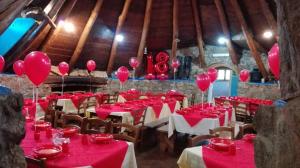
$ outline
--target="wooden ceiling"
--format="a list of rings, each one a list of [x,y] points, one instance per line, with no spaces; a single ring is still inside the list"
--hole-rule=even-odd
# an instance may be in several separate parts
[[[78,60],[74,68],[84,68],[87,61],[91,59],[95,60],[97,64],[97,69],[105,71],[107,67],[116,29],[118,22],[118,18],[121,13],[126,0],[103,0],[103,3]],[[51,32],[39,48],[46,52],[52,60],[52,64],[56,65],[63,61],[69,62],[84,28],[96,3],[96,0],[78,0],[66,20],[74,23],[76,29],[74,33],[67,33],[61,27]],[[147,0],[132,0],[123,26],[120,33],[124,36],[124,41],[118,44],[116,57],[113,66],[114,70],[123,65],[128,67],[128,61],[130,57],[136,57],[138,50],[143,29],[144,18]],[[146,41],[146,45],[149,51],[155,52],[172,48],[173,8],[173,0],[153,0],[150,24],[148,35]],[[259,0],[238,0],[241,9],[250,31],[253,35],[255,40],[267,51],[275,41],[275,39],[267,40],[262,38],[263,32],[271,28],[265,16]],[[223,32],[216,5],[214,0],[196,0],[199,13],[199,18],[201,25],[204,44],[219,45],[217,42],[219,36],[223,36]],[[178,37],[180,41],[178,44],[178,48],[193,46],[197,45],[195,25],[193,17],[191,0],[178,0]],[[241,26],[232,5],[229,0],[221,0],[224,8],[231,36],[242,34]],[[265,0],[273,15],[276,19],[276,3],[272,0]],[[67,0],[64,6],[66,6],[74,0]],[[63,8],[62,12],[69,9]]]

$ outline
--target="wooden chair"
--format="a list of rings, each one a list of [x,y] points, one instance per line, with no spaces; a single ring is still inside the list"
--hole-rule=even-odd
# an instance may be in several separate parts
[[[192,93],[191,98],[190,105],[193,106],[195,104],[196,94],[194,93]]]
[[[87,134],[92,134],[105,133],[109,133],[111,129],[111,122],[109,121],[102,120],[98,118],[87,118],[86,120],[85,118],[82,129],[82,133]]]
[[[83,125],[85,119],[87,119],[78,115],[72,114],[63,114],[61,118],[62,118],[62,126],[63,128],[70,127],[78,127],[79,129],[83,128]]]
[[[143,128],[144,124],[147,110],[147,108],[146,107],[133,111],[134,125],[142,126]],[[140,120],[135,120],[138,119]]]
[[[115,139],[128,141],[134,143],[136,145],[140,142],[140,138],[139,136],[140,132],[140,128],[135,126],[124,123],[112,123],[111,132],[112,132]]]
[[[251,133],[256,134],[256,132],[253,124],[251,124],[247,123],[249,124],[244,124],[239,126],[239,132],[238,137],[241,138],[246,134],[247,134]]]
[[[25,156],[25,159],[27,163],[27,167],[34,167],[43,168],[47,167],[45,165],[45,160],[43,159],[36,159]]]
[[[62,117],[65,113],[62,111],[56,110],[54,114],[54,118],[53,125],[54,128],[61,127],[62,127],[63,122]]]
[[[172,153],[174,150],[174,138],[173,136],[169,138],[168,135],[168,124],[166,125],[164,125],[158,128],[157,129],[158,138],[159,142],[159,147],[161,152],[167,152]]]
[[[84,105],[83,107],[84,109],[84,113],[85,117],[88,117],[89,118],[93,116],[96,116],[95,111],[94,109],[98,106],[99,106],[98,102],[97,101],[94,97],[90,97]]]
[[[57,99],[50,99],[49,102],[47,109],[45,112],[44,120],[50,122],[53,126],[54,124],[55,114],[57,102]]]
[[[209,129],[209,134],[216,137],[224,137],[222,138],[230,137],[230,139],[234,139],[234,127],[225,127],[221,126],[223,127],[218,127],[214,129]],[[229,135],[231,136],[228,136]]]
[[[213,135],[198,135],[196,136],[192,136],[188,137],[188,147],[193,147],[199,145],[201,143],[214,137],[217,137]]]
[[[236,118],[236,120],[239,121],[246,122],[248,114],[249,114],[249,105],[248,103],[244,103],[236,102],[234,103],[234,107]]]

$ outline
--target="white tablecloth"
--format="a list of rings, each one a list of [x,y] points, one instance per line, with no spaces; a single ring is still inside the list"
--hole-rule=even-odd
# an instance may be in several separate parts
[[[78,111],[78,110],[74,104],[73,103],[71,99],[58,99],[57,104],[57,106],[62,106],[62,111],[68,113],[77,113]]]
[[[191,147],[193,148],[188,148],[184,149],[184,150],[181,155],[177,163],[179,167],[180,168],[206,168],[205,163],[202,156],[202,147]]]
[[[220,126],[219,119],[217,118],[205,118],[203,119],[198,123],[192,127],[187,122],[182,115],[175,113],[169,117],[169,124],[168,133],[168,137],[170,137],[174,134],[173,133],[175,129],[177,132],[185,133],[193,135],[205,135],[209,134],[209,129],[213,129]],[[225,119],[224,124],[226,127],[229,123],[228,116],[228,112],[225,112]],[[235,121],[235,115],[233,111],[232,114],[231,121]]]
[[[130,142],[126,142],[128,143],[128,147],[127,151],[125,155],[125,157],[122,164],[122,168],[137,168],[136,158],[135,155],[134,144]]]

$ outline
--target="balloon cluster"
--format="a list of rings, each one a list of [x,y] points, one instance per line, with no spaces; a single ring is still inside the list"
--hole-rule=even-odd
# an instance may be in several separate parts
[[[151,80],[156,78],[160,80],[164,80],[168,79],[168,74],[166,74],[168,70],[168,66],[167,61],[168,63],[169,58],[168,54],[164,52],[160,52],[156,55],[155,59],[156,63],[154,66],[153,62],[153,58],[151,54],[150,53],[147,57],[147,74],[145,77],[146,79]]]
[[[197,75],[196,78],[196,83],[199,89],[203,92],[205,92],[209,87],[212,83],[214,83],[217,78],[218,71],[214,68],[209,68],[207,73],[202,73]]]

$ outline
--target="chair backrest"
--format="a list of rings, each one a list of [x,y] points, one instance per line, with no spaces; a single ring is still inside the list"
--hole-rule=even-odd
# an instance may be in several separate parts
[[[118,130],[118,132],[117,133],[113,133],[114,138],[120,140],[124,140],[135,143],[135,144],[139,141],[139,137],[140,131],[139,127],[134,126],[129,124],[123,123],[112,123],[112,130]]]
[[[244,124],[239,126],[239,135],[241,139],[245,134],[252,133],[256,133],[255,129],[253,124],[251,124],[247,123],[249,124]]]
[[[108,122],[104,120],[97,118],[88,118],[84,120],[84,123],[82,129],[82,133],[87,134],[91,134],[106,133],[110,133],[111,127],[111,123],[110,121]]]
[[[196,95],[195,93],[194,93],[193,92],[191,96],[191,100],[190,103],[192,107],[195,103]]]
[[[46,112],[45,110],[45,114],[44,118],[46,122],[47,121],[51,123],[52,125],[54,124],[55,116],[56,107],[57,103],[57,99],[50,99],[48,105]]]
[[[25,159],[27,163],[27,167],[36,168],[43,168],[47,167],[45,165],[45,160],[43,159],[36,159],[25,156]]]
[[[85,118],[78,115],[72,114],[63,114],[62,117],[62,126],[63,128],[70,127],[77,127],[81,129],[83,126],[84,120]]]
[[[109,95],[109,99],[108,102],[109,104],[116,103],[118,99],[119,93],[118,92],[114,92],[114,93]]]
[[[147,107],[143,107],[145,108],[141,108],[133,111],[134,125],[139,125],[144,126],[145,119],[147,110]]]
[[[54,128],[61,127],[62,127],[63,122],[62,117],[65,113],[62,111],[56,110],[54,114],[54,119],[53,124]]]
[[[249,112],[249,103],[247,103],[235,102],[233,107],[235,111],[236,119],[237,121],[241,121],[245,122]]]
[[[218,137],[227,138],[234,139],[234,127],[218,127],[214,129],[209,129],[209,131],[210,135]]]
[[[197,145],[202,142],[211,139],[209,138],[217,137],[213,135],[196,135],[198,136],[189,137],[188,140],[188,147],[192,147]]]
[[[216,97],[214,98],[215,104],[216,105],[221,105],[221,107],[224,103],[224,99]]]

